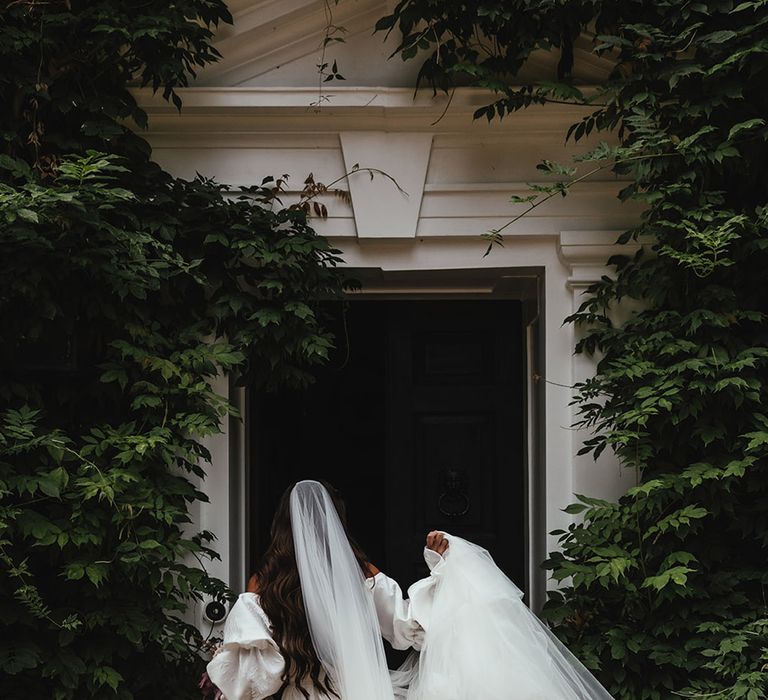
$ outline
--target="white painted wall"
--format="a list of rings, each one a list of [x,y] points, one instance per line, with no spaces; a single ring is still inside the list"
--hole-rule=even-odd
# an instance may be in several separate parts
[[[231,553],[227,545],[230,534],[230,520],[231,516],[230,501],[231,483],[234,470],[231,467],[229,423],[225,418],[222,423],[222,433],[207,438],[204,443],[211,455],[211,464],[204,465],[206,476],[205,481],[194,475],[187,476],[197,488],[208,495],[210,502],[195,501],[190,508],[191,523],[184,528],[187,533],[191,534],[204,530],[208,530],[216,534],[219,539],[211,547],[218,552],[222,559],[203,562],[209,574],[224,581],[231,582]],[[188,619],[206,634],[214,627],[202,617],[206,600],[193,606],[187,613]],[[225,375],[219,374],[212,383],[212,389],[225,398],[230,398],[229,383]],[[200,562],[196,558],[189,556],[186,562],[191,566],[198,566]]]

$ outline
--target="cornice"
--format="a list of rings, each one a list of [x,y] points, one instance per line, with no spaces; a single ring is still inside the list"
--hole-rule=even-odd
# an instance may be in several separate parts
[[[149,88],[137,88],[132,91],[138,103],[150,116],[150,131],[190,131],[203,130],[230,123],[240,132],[261,131],[275,127],[285,131],[313,129],[317,131],[340,129],[426,130],[434,132],[468,128],[505,129],[529,129],[537,131],[560,131],[587,113],[591,108],[575,105],[553,105],[533,106],[510,115],[502,121],[473,120],[472,116],[477,109],[495,100],[494,93],[479,88],[457,88],[451,97],[441,94],[434,95],[430,89],[419,89],[384,87],[337,87],[324,93],[329,99],[320,107],[312,106],[318,97],[317,87],[190,87],[176,90],[183,103],[181,113],[170,103]]]

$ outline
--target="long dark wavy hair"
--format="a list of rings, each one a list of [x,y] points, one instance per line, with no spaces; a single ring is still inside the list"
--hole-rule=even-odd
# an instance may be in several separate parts
[[[256,573],[256,579],[261,605],[272,625],[273,637],[278,644],[285,661],[285,668],[282,679],[284,687],[294,685],[308,699],[308,692],[300,685],[308,677],[316,689],[328,695],[337,695],[330,680],[324,673],[311,640],[301,589],[296,561],[290,515],[290,495],[294,485],[293,483],[281,496],[271,527],[271,541]],[[365,576],[369,576],[371,572],[366,556],[350,535],[347,526],[345,505],[339,492],[326,481],[319,480],[330,494],[359,565]]]

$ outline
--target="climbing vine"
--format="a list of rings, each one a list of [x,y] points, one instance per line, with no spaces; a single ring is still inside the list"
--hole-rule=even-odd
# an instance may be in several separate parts
[[[111,0],[6,3],[0,11],[0,136],[0,463],[0,695],[4,698],[187,698],[197,696],[204,638],[189,619],[189,605],[206,596],[225,598],[231,593],[205,570],[207,561],[215,557],[213,532],[196,532],[189,511],[206,498],[201,480],[218,478],[202,439],[217,433],[236,409],[213,389],[220,373],[257,386],[301,385],[309,380],[312,366],[324,360],[333,341],[318,312],[317,300],[339,295],[338,254],[307,225],[307,204],[316,193],[307,189],[299,207],[282,208],[277,199],[284,183],[270,179],[235,192],[201,175],[190,182],[173,177],[152,162],[149,145],[125,125],[147,123],[129,90],[132,82],[152,86],[180,107],[176,88],[185,85],[194,71],[218,57],[211,43],[214,26],[231,18],[220,0],[148,1],[138,5]]]
[[[562,136],[577,141],[589,138],[593,147],[573,163],[541,163],[544,183],[515,202],[529,209],[556,195],[566,195],[591,168],[610,169],[628,180],[619,198],[641,202],[646,210],[637,226],[619,235],[618,244],[651,239],[650,251],[615,255],[606,263],[616,271],[592,285],[576,313],[565,319],[585,329],[575,350],[597,356],[595,376],[577,384],[574,400],[584,438],[581,454],[612,450],[623,464],[637,471],[639,483],[614,503],[583,495],[565,510],[581,519],[557,534],[562,546],[543,563],[562,586],[551,593],[543,613],[561,636],[620,700],[665,700],[682,697],[755,700],[768,697],[768,417],[768,296],[764,279],[768,263],[768,100],[764,87],[768,74],[768,2],[644,2],[636,0],[570,2],[486,1],[475,3],[403,0],[377,24],[380,31],[400,30],[402,59],[422,58],[419,82],[447,92],[460,84],[487,88],[494,96],[474,117],[514,121],[513,113],[534,105],[579,104],[586,114]],[[612,71],[594,90],[578,82],[578,43],[612,62]],[[541,49],[560,53],[557,67],[546,80],[520,86],[515,78],[531,54]],[[625,298],[642,300],[643,309],[621,323],[612,321],[611,310]],[[490,247],[504,243],[504,228],[485,234]]]

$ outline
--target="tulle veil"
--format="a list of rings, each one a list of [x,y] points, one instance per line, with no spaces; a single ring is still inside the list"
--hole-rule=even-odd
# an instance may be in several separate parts
[[[303,598],[313,644],[321,663],[342,700],[614,700],[591,673],[522,601],[522,591],[499,570],[486,550],[448,532],[449,551],[431,575],[438,578],[426,603],[422,595],[415,615],[425,630],[423,650],[412,653],[398,670],[388,670],[376,610],[329,493],[318,481],[301,481],[293,489],[290,500],[292,528]]]

